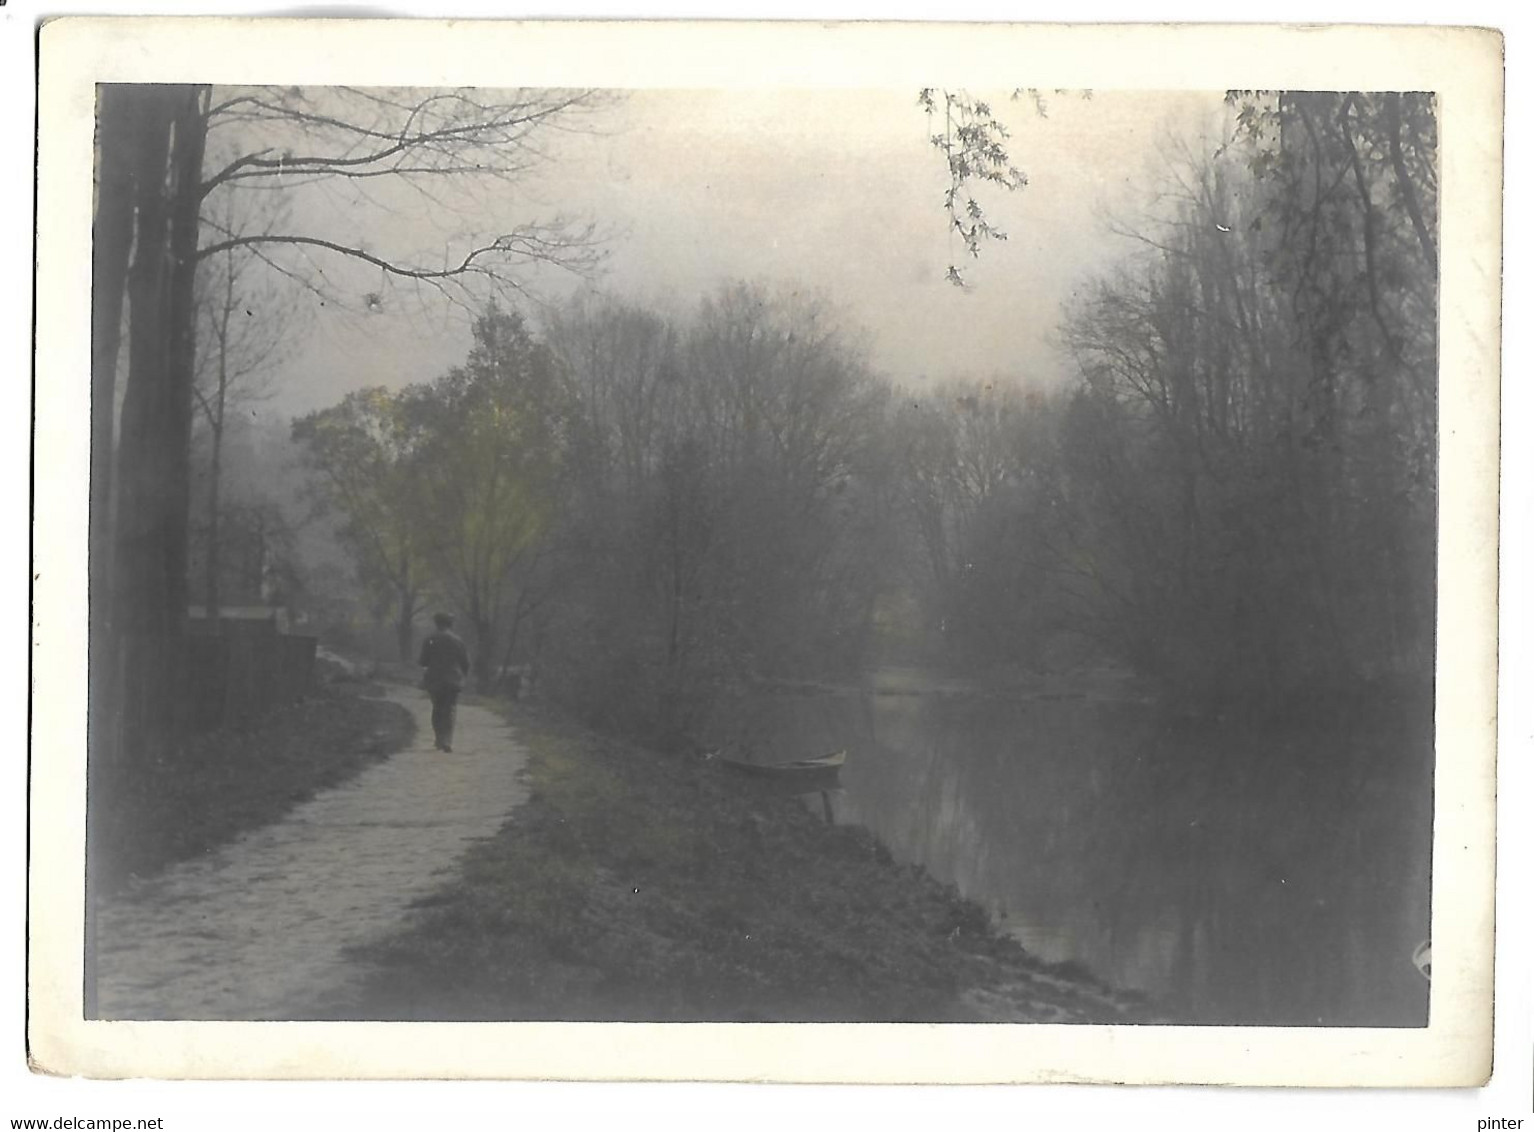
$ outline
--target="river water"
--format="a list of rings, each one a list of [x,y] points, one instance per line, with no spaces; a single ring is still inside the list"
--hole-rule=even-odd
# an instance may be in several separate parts
[[[848,748],[841,792],[832,798],[836,821],[867,825],[901,860],[917,862],[982,905],[1029,950],[1051,961],[1074,960],[1107,982],[1146,995],[1146,1017],[1196,1024],[1420,1026],[1427,1022],[1427,983],[1410,958],[1428,933],[1431,824],[1431,728],[1388,706],[1375,713],[1352,706],[1319,720],[1239,725],[1223,720],[1174,720],[1122,682],[1095,678],[992,690],[887,670],[857,689],[802,688],[754,694],[725,708],[733,738],[766,762]]]

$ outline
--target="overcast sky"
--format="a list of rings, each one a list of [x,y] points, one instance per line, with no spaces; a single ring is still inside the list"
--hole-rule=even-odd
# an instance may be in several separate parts
[[[947,175],[913,91],[817,91],[744,92],[627,92],[589,122],[596,130],[551,138],[549,164],[537,177],[489,196],[472,223],[494,232],[496,222],[562,213],[591,218],[610,234],[600,288],[672,310],[685,311],[721,282],[739,278],[808,288],[831,301],[850,327],[863,331],[876,369],[903,383],[966,374],[1058,381],[1064,367],[1048,343],[1071,288],[1129,248],[1103,231],[1103,214],[1131,215],[1149,205],[1166,137],[1185,136],[1213,149],[1222,120],[1219,93],[1097,93],[1091,98],[1049,96],[1047,118],[1001,92],[989,98],[1012,130],[1012,157],[1031,179],[1026,190],[984,196],[990,216],[1011,238],[986,246],[963,291],[944,280],[948,264],[962,261],[962,244],[948,232],[941,204]],[[420,305],[394,294],[381,311],[346,315],[326,307],[296,337],[271,408],[290,414],[330,404],[355,387],[428,380],[462,359],[470,341],[465,317],[439,303]],[[399,197],[390,214],[356,202],[306,202],[299,220],[324,223],[323,208],[340,206],[375,248],[429,247],[462,221],[413,197]],[[575,285],[557,272],[541,272],[533,284],[556,297]]]

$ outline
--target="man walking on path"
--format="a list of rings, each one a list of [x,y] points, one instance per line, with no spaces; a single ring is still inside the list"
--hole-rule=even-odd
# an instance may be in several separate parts
[[[455,619],[449,613],[439,613],[433,617],[438,630],[423,641],[418,663],[425,670],[422,684],[432,699],[432,721],[437,749],[451,753],[455,718],[456,702],[471,666],[465,644],[451,629]]]

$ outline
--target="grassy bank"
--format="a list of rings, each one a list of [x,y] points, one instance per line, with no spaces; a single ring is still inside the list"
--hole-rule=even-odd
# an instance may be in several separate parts
[[[339,784],[407,745],[414,738],[414,720],[402,706],[372,697],[381,689],[348,679],[322,685],[302,701],[279,708],[252,724],[189,737],[149,758],[108,788],[99,820],[93,822],[92,881],[108,892],[136,878],[148,877],[174,862],[204,854],[248,831],[276,820],[319,791]]]
[[[405,932],[361,953],[372,972],[347,1017],[461,1020],[984,1021],[1101,1021],[1117,1019],[1124,1004],[1081,972],[1041,964],[994,930],[981,909],[915,868],[898,864],[863,830],[829,825],[799,799],[770,796],[700,760],[667,756],[592,733],[540,708],[517,704],[509,718],[530,755],[531,798],[494,837],[469,850],[458,878],[416,908]]]

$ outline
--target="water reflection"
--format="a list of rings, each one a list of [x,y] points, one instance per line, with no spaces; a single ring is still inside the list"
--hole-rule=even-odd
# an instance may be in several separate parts
[[[1030,950],[1052,961],[1078,960],[1112,984],[1148,993],[1158,1013],[1197,1023],[1291,1025],[1414,1026],[1426,1024],[1427,986],[1412,966],[1412,949],[1427,935],[1432,752],[1417,750],[1430,731],[1353,724],[1306,730],[1267,729],[1233,737],[1228,729],[1171,725],[1148,703],[1102,695],[978,694],[952,687],[763,695],[727,708],[731,726],[766,758],[797,757],[845,746],[851,750],[836,818],[866,824],[902,859],[916,861],[985,906]]]

